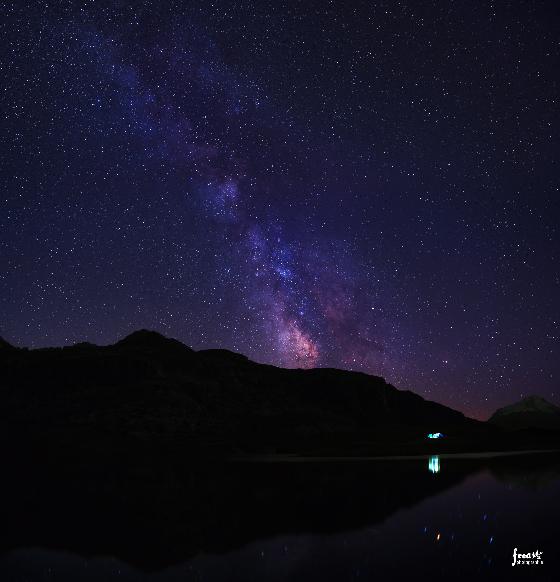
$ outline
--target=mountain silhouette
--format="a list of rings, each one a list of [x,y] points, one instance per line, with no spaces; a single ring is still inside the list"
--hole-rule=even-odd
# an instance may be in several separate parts
[[[145,329],[141,329],[130,334],[116,343],[116,346],[133,347],[157,350],[174,350],[193,351],[177,340],[163,336],[157,332]]]
[[[560,430],[560,408],[550,403],[541,397],[535,396],[528,396],[520,401],[511,405],[498,409],[489,420],[490,423],[505,429],[511,430],[528,429],[532,428],[537,429]]]
[[[160,446],[220,455],[264,453],[286,453],[336,455],[400,454],[421,452],[505,448],[513,446],[512,438],[502,443],[503,432],[494,425],[469,419],[459,412],[410,392],[397,389],[378,376],[329,368],[304,369],[286,369],[255,363],[244,356],[227,350],[195,350],[153,331],[139,330],[112,345],[104,346],[82,343],[63,348],[23,349],[8,347],[0,350],[0,362],[3,371],[1,419],[3,432],[16,442],[51,443],[52,447],[87,446],[103,447]],[[430,432],[440,432],[447,436],[439,442],[431,442],[425,436]],[[527,448],[531,443],[527,439],[514,445]]]

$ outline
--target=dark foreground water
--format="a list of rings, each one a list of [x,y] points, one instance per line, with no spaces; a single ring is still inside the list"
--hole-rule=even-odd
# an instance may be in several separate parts
[[[255,463],[206,474],[198,481],[193,470],[183,494],[200,498],[181,504],[182,481],[179,477],[158,492],[168,490],[179,517],[175,520],[163,501],[162,517],[138,520],[131,517],[136,501],[113,523],[110,512],[102,516],[106,528],[85,510],[83,520],[70,515],[60,499],[58,511],[62,524],[52,524],[53,538],[49,539],[49,526],[29,520],[38,533],[29,539],[46,547],[5,548],[0,557],[0,581],[214,581],[311,581],[476,580],[560,580],[560,466],[556,454],[491,459],[452,459],[435,457],[420,460],[325,463]],[[518,553],[540,552],[540,563],[512,565],[515,548]],[[131,545],[121,537],[129,535],[135,540]],[[72,512],[79,511],[79,505],[73,504]],[[49,517],[56,520],[56,508]],[[206,497],[202,490],[214,491]]]

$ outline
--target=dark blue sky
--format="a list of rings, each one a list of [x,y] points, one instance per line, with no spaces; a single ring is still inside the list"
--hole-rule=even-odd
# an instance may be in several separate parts
[[[88,341],[108,344],[139,327],[156,329],[196,348],[226,346],[257,360],[291,367],[334,366],[382,375],[395,384],[480,417],[531,392],[559,402],[559,255],[558,100],[559,40],[554,2],[156,2],[16,2],[3,4],[1,68],[0,335],[17,345],[38,347]]]

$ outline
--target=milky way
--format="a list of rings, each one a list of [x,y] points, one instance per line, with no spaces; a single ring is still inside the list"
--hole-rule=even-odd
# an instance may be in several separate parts
[[[196,348],[223,347],[239,351],[258,361],[290,367],[334,366],[386,376],[389,381],[479,417],[530,392],[558,401],[559,272],[558,267],[558,42],[552,26],[554,3],[467,6],[406,3],[256,3],[252,4],[148,2],[130,5],[108,2],[52,5],[20,2],[5,6],[1,23],[5,49],[0,57],[3,93],[0,225],[0,335],[15,344],[36,347],[86,341],[109,343],[140,327],[156,329]]]

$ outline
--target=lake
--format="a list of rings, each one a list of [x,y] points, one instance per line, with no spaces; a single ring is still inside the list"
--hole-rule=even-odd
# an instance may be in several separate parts
[[[103,492],[89,491],[78,494],[74,489],[92,482],[85,471],[67,490],[51,483],[45,487],[55,507],[41,508],[31,516],[19,513],[25,524],[15,526],[19,500],[3,525],[3,550],[0,556],[0,580],[5,581],[215,581],[310,581],[532,579],[557,580],[560,538],[560,458],[554,453],[494,457],[459,458],[440,456],[404,460],[231,463],[226,466],[183,469],[161,475],[148,469],[110,481]],[[531,558],[517,558],[522,562],[512,566],[515,549],[518,556],[531,553]],[[15,541],[11,544],[7,527],[15,527]],[[28,493],[21,493],[21,501],[29,506]],[[117,495],[123,506],[112,503]]]

